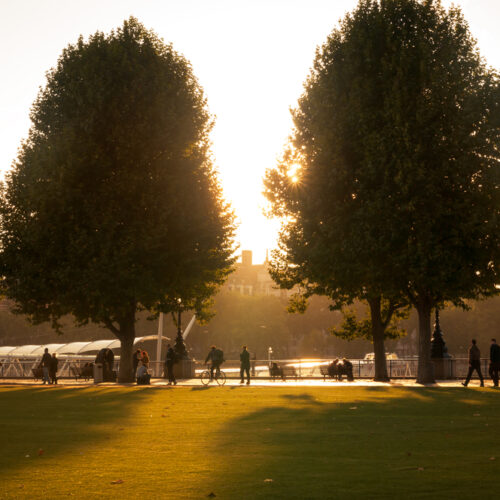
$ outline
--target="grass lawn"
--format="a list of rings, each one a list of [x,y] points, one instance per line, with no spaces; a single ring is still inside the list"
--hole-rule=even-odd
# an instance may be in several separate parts
[[[426,498],[481,499],[498,498],[500,494],[500,392],[492,389],[351,387],[275,388],[234,387],[114,388],[2,387],[0,391],[0,428],[2,435],[2,452],[0,456],[0,498],[141,498],[145,499],[206,498],[212,493],[222,499],[267,498],[327,499]]]

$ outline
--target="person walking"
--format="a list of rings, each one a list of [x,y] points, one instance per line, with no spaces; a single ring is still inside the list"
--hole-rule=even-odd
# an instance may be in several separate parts
[[[250,354],[247,349],[246,345],[242,345],[242,351],[240,354],[240,377],[241,379],[240,384],[244,384],[244,375],[246,372],[247,380],[247,385],[251,384],[250,383]]]
[[[177,384],[174,373],[174,366],[176,359],[176,355],[174,350],[169,343],[167,346],[167,351],[165,361],[166,374],[168,378],[168,385]]]
[[[47,384],[45,383],[51,384],[51,382],[49,376],[49,372],[51,365],[52,361],[52,357],[50,355],[48,351],[48,348],[45,348],[44,353],[42,357],[41,363],[43,374],[42,381],[43,379],[43,384]]]
[[[51,358],[51,362],[49,372],[50,379],[52,384],[57,384],[57,382],[58,360],[56,356],[56,353],[53,353]]]
[[[493,381],[494,387],[499,387],[499,380],[500,358],[500,346],[496,343],[496,339],[491,339],[490,353],[490,357],[489,374]]]
[[[481,371],[480,360],[480,351],[476,344],[476,340],[472,339],[472,344],[469,350],[469,368],[468,373],[466,379],[462,384],[466,388],[472,376],[474,370],[476,370],[480,379],[480,386],[484,388],[484,381],[483,376]]]

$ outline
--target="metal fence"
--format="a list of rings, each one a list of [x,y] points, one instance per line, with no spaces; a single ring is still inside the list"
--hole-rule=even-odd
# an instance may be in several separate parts
[[[264,380],[271,378],[270,365],[274,363],[281,368],[285,379],[321,379],[325,378],[326,369],[333,359],[268,359],[266,360],[251,360],[251,377]],[[0,360],[0,378],[15,379],[23,379],[36,378],[36,369],[40,363],[40,358],[34,359],[22,359],[5,357]],[[441,361],[440,369],[436,364],[436,378],[454,379],[465,378],[468,370],[468,358],[449,358]],[[387,360],[387,366],[389,377],[393,379],[417,378],[418,358]],[[59,358],[58,378],[74,378],[78,377],[85,365],[94,361],[94,356],[74,357],[64,357]],[[369,379],[374,377],[375,371],[375,360],[351,359],[354,377],[358,379]],[[228,378],[240,378],[240,360],[228,360],[223,363],[222,369]],[[160,378],[164,376],[164,363],[151,361],[150,366],[150,371],[153,377]],[[206,367],[203,362],[194,360],[194,374],[197,378]],[[489,359],[481,359],[481,365],[483,376],[488,376]],[[119,364],[119,359],[115,359],[114,369],[118,372]]]

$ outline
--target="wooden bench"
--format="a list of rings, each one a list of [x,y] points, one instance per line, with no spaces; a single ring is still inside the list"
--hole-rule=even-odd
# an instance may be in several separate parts
[[[328,365],[321,365],[320,368],[320,372],[323,377],[323,380],[326,381],[326,378],[331,376],[330,375],[328,369]]]
[[[290,378],[295,378],[296,381],[298,377],[296,370],[294,366],[281,366],[276,363],[272,363],[269,369],[270,376],[272,380],[276,380],[276,378],[281,378],[281,380],[285,381],[287,377]]]
[[[75,380],[82,378],[86,381],[87,381],[93,378],[93,363],[82,367],[71,365],[69,369],[70,369],[70,373],[75,377]]]

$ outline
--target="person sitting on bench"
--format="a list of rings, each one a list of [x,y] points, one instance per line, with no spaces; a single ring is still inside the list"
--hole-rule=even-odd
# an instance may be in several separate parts
[[[137,385],[150,385],[150,383],[151,375],[149,374],[147,369],[145,365],[141,363],[137,371]]]

